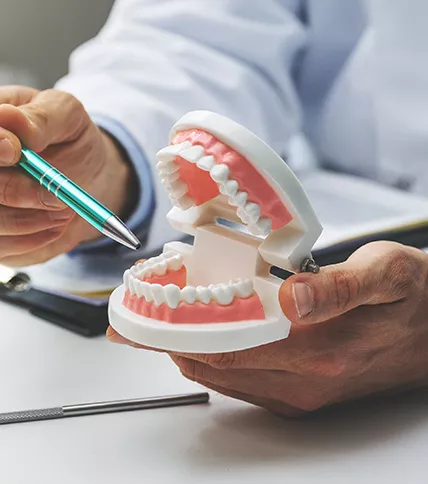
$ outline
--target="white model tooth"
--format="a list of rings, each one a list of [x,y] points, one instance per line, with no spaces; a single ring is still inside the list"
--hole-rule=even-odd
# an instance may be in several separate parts
[[[179,254],[175,254],[175,255],[169,258],[167,262],[168,266],[168,268],[174,271],[178,271],[183,265],[183,259],[181,255]]]
[[[235,180],[227,180],[224,186],[225,194],[229,196],[230,197],[235,197],[236,193],[237,194],[239,187],[238,182]]]
[[[233,287],[223,284],[218,284],[211,288],[214,300],[221,305],[229,305],[233,301],[234,295],[234,291]]]
[[[171,184],[171,196],[176,199],[178,200],[179,199],[187,193],[188,188],[187,184],[180,180],[178,180]]]
[[[195,145],[188,148],[179,152],[179,156],[187,161],[192,163],[196,163],[204,154],[204,148],[199,145]]]
[[[211,168],[210,173],[211,178],[218,183],[225,183],[228,179],[230,172],[229,168],[227,165],[223,164],[218,164]]]
[[[250,202],[245,205],[244,209],[247,214],[249,218],[249,223],[253,223],[252,224],[256,223],[259,219],[261,215],[261,206],[256,203]]]
[[[177,200],[175,204],[182,210],[186,210],[194,206],[194,201],[190,196],[186,195],[183,196]]]
[[[137,265],[136,267],[135,265],[131,267],[130,271],[131,275],[135,277],[137,276],[139,271]]]
[[[160,161],[166,161],[164,162],[172,161],[176,158],[181,151],[186,149],[193,145],[191,143],[190,141],[185,141],[185,142],[168,146],[160,150],[157,154],[157,159]]]
[[[129,280],[129,290],[131,295],[135,295],[135,282],[136,280],[132,277],[130,277]]]
[[[262,217],[254,224],[249,226],[248,229],[252,234],[257,235],[267,236],[270,232],[272,228],[272,220],[266,217]]]
[[[140,298],[144,295],[143,290],[143,282],[138,280],[134,280],[134,284],[135,292],[138,298]]]
[[[137,272],[140,273],[144,270],[146,266],[145,263],[141,263],[141,262],[136,265],[137,269]]]
[[[187,303],[189,304],[193,304],[196,300],[197,295],[196,288],[192,286],[185,286],[181,291],[181,299]]]
[[[243,298],[247,298],[251,296],[254,292],[254,288],[253,281],[250,279],[240,279],[238,280],[232,281],[230,282],[232,285],[235,292],[239,297]]]
[[[197,286],[196,289],[197,299],[204,304],[209,304],[211,299],[212,294],[210,289],[206,287],[202,286]]]
[[[233,198],[229,199],[229,204],[232,205],[240,207],[244,207],[247,202],[248,198],[248,196],[247,192],[242,191],[238,191],[238,192]]]
[[[165,261],[161,261],[163,262],[160,262],[153,267],[153,273],[158,276],[161,276],[165,274],[167,269],[167,262]]]
[[[158,170],[161,177],[164,177],[174,173],[178,171],[179,170],[179,166],[175,163],[172,161],[169,162],[159,161],[156,166]]]
[[[237,214],[244,224],[248,224],[250,221],[250,217],[243,207],[239,207],[237,211]]]
[[[162,285],[158,284],[152,284],[150,288],[152,293],[153,299],[156,306],[159,306],[165,302],[165,293],[164,288]]]
[[[131,276],[131,273],[129,269],[125,271],[123,275],[123,281],[125,289],[126,290],[130,289],[129,288],[129,280]]]
[[[201,169],[205,171],[210,171],[215,165],[215,159],[213,156],[209,155],[210,156],[205,156],[201,158],[197,161],[197,166]]]
[[[180,301],[180,288],[177,286],[173,284],[169,284],[165,286],[164,287],[164,291],[166,302],[171,309],[175,309],[177,308]]]

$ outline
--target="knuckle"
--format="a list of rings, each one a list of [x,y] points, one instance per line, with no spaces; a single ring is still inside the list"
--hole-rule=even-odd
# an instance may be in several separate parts
[[[400,246],[391,251],[389,263],[385,266],[386,273],[384,275],[389,284],[392,294],[399,299],[407,296],[412,293],[418,281],[419,268],[417,266],[417,262],[405,248]]]
[[[225,370],[233,367],[236,361],[236,352],[227,352],[229,353],[208,354],[203,357],[204,362],[208,365],[216,369]]]
[[[351,301],[358,298],[360,290],[360,286],[359,282],[357,278],[352,272],[339,270],[334,273],[333,278],[333,291],[334,289],[333,298],[334,304],[337,309],[341,311],[346,309]]]

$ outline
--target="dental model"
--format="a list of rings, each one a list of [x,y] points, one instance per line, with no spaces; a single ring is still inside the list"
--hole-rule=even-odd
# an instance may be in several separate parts
[[[206,353],[234,351],[261,345],[288,337],[291,324],[282,313],[278,300],[278,293],[282,280],[270,274],[271,267],[276,266],[294,272],[317,269],[309,253],[323,230],[299,182],[285,162],[267,145],[244,127],[222,116],[207,111],[196,111],[187,114],[175,124],[170,133],[170,145],[159,151],[157,168],[162,182],[174,206],[167,216],[173,228],[194,236],[194,245],[177,242],[167,243],[161,255],[135,265],[124,273],[124,283],[111,295],[109,307],[110,324],[127,339],[146,346],[173,351]]]

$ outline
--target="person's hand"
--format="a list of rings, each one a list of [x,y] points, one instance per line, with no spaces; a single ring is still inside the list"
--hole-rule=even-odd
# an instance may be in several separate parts
[[[55,90],[40,91],[20,86],[0,86],[0,264],[19,266],[43,262],[55,256],[69,251],[81,242],[97,237],[98,232],[32,179],[15,166],[20,158],[21,142],[44,158],[113,211],[121,215],[126,215],[132,200],[131,189],[134,185],[131,167],[114,142],[94,124],[81,104],[71,95]]]
[[[357,251],[344,263],[325,267],[317,274],[302,273],[293,276],[283,283],[280,292],[280,304],[285,314],[292,322],[292,329],[288,339],[249,350],[220,354],[170,354],[184,376],[220,393],[255,404],[284,415],[294,415],[315,410],[325,406],[360,398],[368,395],[424,386],[428,384],[428,256],[419,250],[388,242],[378,242],[366,245]],[[129,343],[110,328],[107,335],[114,342]]]

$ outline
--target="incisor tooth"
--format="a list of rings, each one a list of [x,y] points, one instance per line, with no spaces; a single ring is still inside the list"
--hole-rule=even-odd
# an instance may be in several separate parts
[[[199,159],[197,163],[197,166],[201,169],[205,171],[210,171],[213,167],[215,165],[215,161],[214,157],[210,155],[211,156],[205,156]]]
[[[204,154],[204,148],[198,144],[184,150],[180,151],[178,155],[182,158],[192,163],[196,163]]]
[[[233,288],[224,284],[218,284],[213,286],[211,290],[214,298],[216,302],[217,302],[221,305],[228,305],[232,302],[234,297],[234,293]]]
[[[185,141],[185,142],[168,146],[160,150],[157,154],[157,159],[161,161],[171,161],[175,159],[176,157],[180,152],[180,151],[184,150],[189,147],[192,146],[190,141]]]
[[[131,295],[134,295],[135,293],[135,279],[132,277],[130,277],[129,280],[129,290]]]
[[[201,286],[197,286],[196,288],[196,292],[198,300],[204,304],[209,304],[209,303],[211,299],[211,292],[207,287]]]
[[[177,308],[180,301],[180,288],[177,286],[173,284],[169,284],[165,286],[164,287],[164,292],[166,301],[168,305],[171,309],[175,309]]]
[[[192,304],[195,302],[197,295],[196,288],[192,286],[185,286],[181,291],[181,299],[190,304]]]
[[[134,285],[136,294],[138,298],[141,298],[143,295],[143,287],[142,287],[144,283],[143,282],[138,280],[134,280]]]
[[[129,269],[125,271],[123,275],[123,283],[126,291],[127,290],[129,289],[129,279],[131,274]]]
[[[165,299],[164,288],[162,285],[158,284],[151,284],[151,289],[153,297],[154,302],[156,306],[159,306],[165,302]]]
[[[230,172],[229,167],[224,164],[216,164],[210,171],[211,178],[215,181],[219,183],[225,183],[228,179]]]

